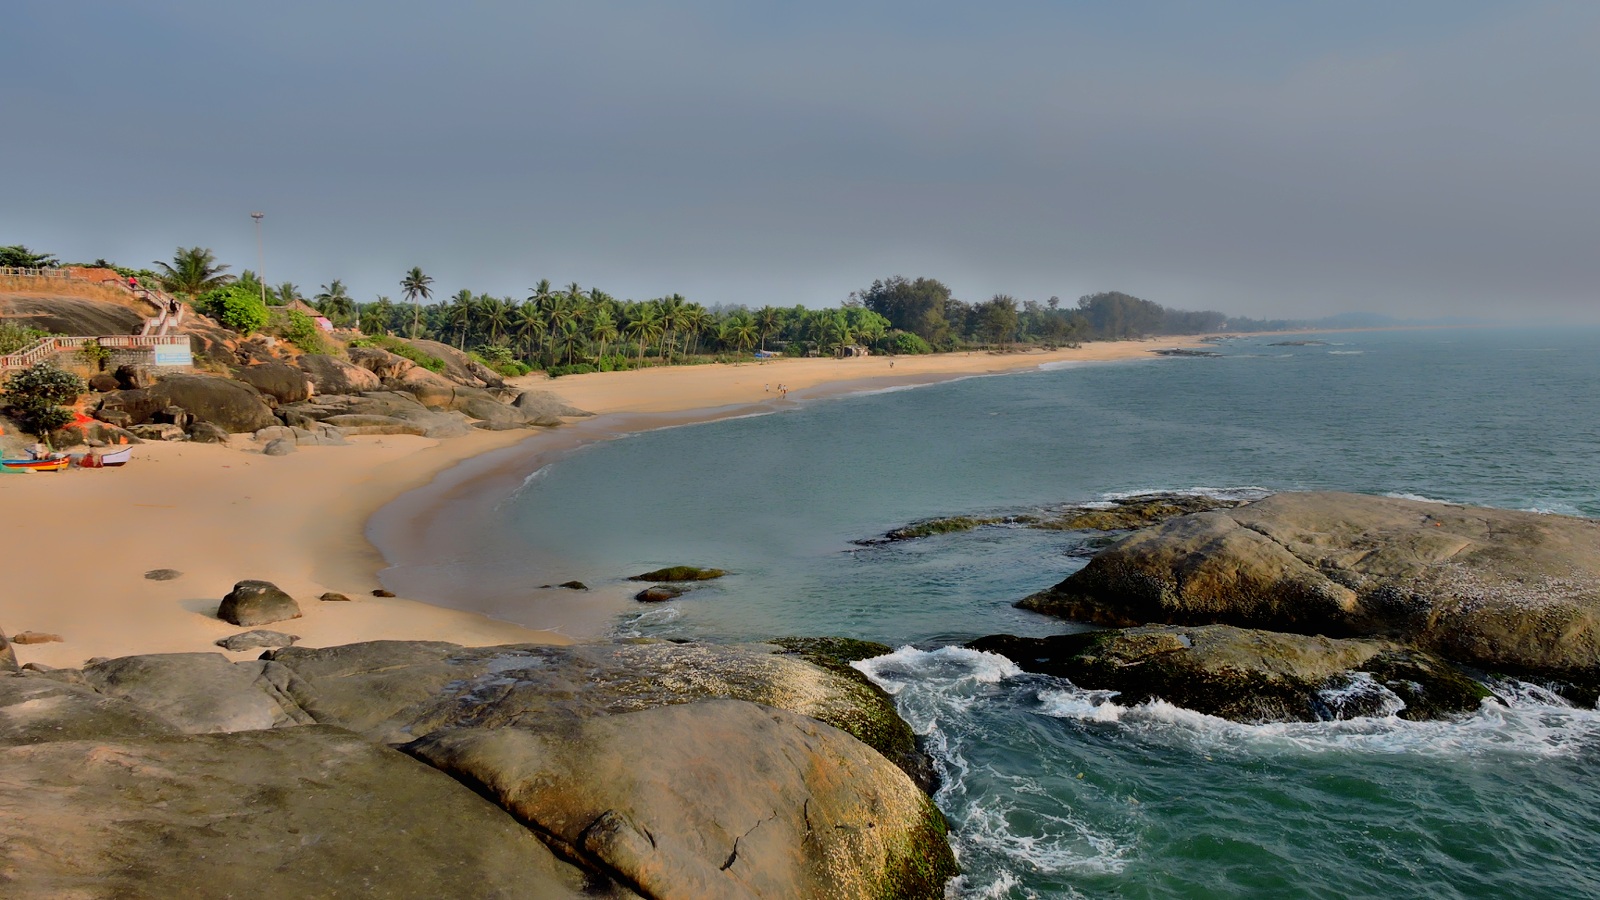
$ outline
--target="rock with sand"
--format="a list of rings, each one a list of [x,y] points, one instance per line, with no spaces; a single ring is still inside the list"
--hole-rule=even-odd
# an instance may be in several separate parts
[[[230,623],[244,627],[251,627],[300,617],[301,613],[294,599],[270,582],[259,580],[243,580],[235,584],[231,592],[224,597],[217,611],[218,617]]]
[[[158,716],[182,732],[191,734],[262,729],[313,721],[284,691],[293,674],[270,662],[258,660],[234,663],[219,653],[155,654],[118,658],[87,666],[82,670],[87,683],[103,694],[124,699]]]
[[[580,871],[560,863],[529,830],[443,773],[339,729],[315,725],[301,728],[174,737],[129,737],[55,741],[0,749],[0,770],[22,790],[0,792],[0,869],[13,896],[98,897],[417,897],[578,898],[587,896]]]
[[[252,630],[214,641],[216,645],[235,652],[257,649],[277,649],[290,646],[299,640],[299,636],[268,630]]]
[[[181,733],[163,718],[130,701],[98,692],[86,684],[72,683],[67,670],[55,670],[48,675],[34,674],[0,678],[0,748],[59,741],[87,740],[100,741],[172,735]]]
[[[289,455],[297,450],[297,443],[291,439],[275,439],[267,443],[262,451],[263,455],[271,457],[277,457]]]

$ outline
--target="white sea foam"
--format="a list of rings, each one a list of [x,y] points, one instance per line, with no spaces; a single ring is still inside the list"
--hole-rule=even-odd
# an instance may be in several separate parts
[[[1246,485],[1248,486],[1222,487],[1196,486],[1187,488],[1163,488],[1141,489],[1119,492],[1107,492],[1101,495],[1105,499],[1096,503],[1102,503],[1107,507],[1115,505],[1114,501],[1133,499],[1155,495],[1166,495],[1207,497],[1220,500],[1229,500],[1252,501],[1262,499],[1273,494],[1274,490],[1262,486]]]
[[[1366,352],[1362,350],[1331,350],[1327,352],[1330,355],[1362,355]]]
[[[1449,505],[1455,503],[1452,501],[1439,499],[1413,493],[1396,491],[1394,492],[1386,492],[1383,496],[1394,499],[1399,499],[1418,502]]]
[[[644,636],[647,629],[650,635],[659,637],[662,633],[661,629],[681,617],[683,611],[671,603],[654,606],[648,610],[626,618],[618,624],[615,634],[617,638],[635,638]]]
[[[1110,723],[1144,739],[1208,756],[1225,755],[1247,758],[1283,754],[1365,753],[1379,755],[1410,755],[1451,758],[1497,754],[1525,757],[1568,757],[1600,747],[1600,711],[1576,709],[1539,686],[1510,681],[1493,686],[1502,704],[1487,699],[1476,713],[1453,721],[1409,721],[1390,714],[1311,723],[1243,724],[1185,709],[1159,699],[1127,708],[1075,688],[1040,691],[1038,712],[1043,715],[1094,723]]]

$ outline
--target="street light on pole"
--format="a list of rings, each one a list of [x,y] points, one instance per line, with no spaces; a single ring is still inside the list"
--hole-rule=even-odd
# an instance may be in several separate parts
[[[257,211],[250,214],[256,225],[258,244],[258,280],[260,284],[262,304],[266,306],[266,293],[264,269],[264,246],[262,236],[262,221],[264,217],[264,212]]]

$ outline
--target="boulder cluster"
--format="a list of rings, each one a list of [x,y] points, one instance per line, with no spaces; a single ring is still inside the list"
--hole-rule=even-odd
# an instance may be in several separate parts
[[[1498,678],[1515,677],[1543,682],[1575,703],[1593,707],[1600,692],[1600,522],[1590,519],[1351,494],[1312,492],[1277,494],[1252,503],[1190,513],[1132,532],[1096,554],[1081,571],[1016,605],[1071,621],[1118,629],[1035,640],[1001,635],[983,639],[972,645],[1004,653],[1026,669],[1065,675],[1084,688],[1117,690],[1128,703],[1155,697],[1242,721],[1328,719],[1388,710],[1409,718],[1439,718],[1477,709]]]
[[[654,643],[468,648],[437,642],[377,642],[319,649],[285,647],[237,664],[216,653],[161,654],[92,661],[80,669],[20,669],[0,637],[0,765],[9,788],[0,792],[0,882],[31,896],[231,896],[266,892],[286,896],[679,897],[939,897],[955,868],[941,815],[908,772],[926,771],[887,698],[849,669],[806,661],[820,648]]]
[[[559,425],[564,417],[588,415],[544,391],[514,391],[495,373],[453,348],[432,342],[412,342],[445,365],[437,373],[404,357],[373,346],[349,348],[348,359],[326,354],[306,354],[283,360],[255,341],[231,351],[224,347],[211,348],[214,353],[232,352],[238,360],[228,375],[176,373],[159,377],[148,367],[124,366],[91,382],[101,395],[92,413],[97,421],[86,436],[97,441],[178,440],[224,442],[233,434],[252,434],[267,455],[285,455],[304,445],[341,445],[347,436],[361,434],[409,434],[439,438],[463,435],[474,429],[501,430]]]

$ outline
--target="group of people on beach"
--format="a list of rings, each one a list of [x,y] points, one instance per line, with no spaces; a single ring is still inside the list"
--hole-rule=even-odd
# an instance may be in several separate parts
[[[778,392],[782,395],[785,399],[788,391],[787,384],[779,383],[777,387]],[[764,392],[771,393],[771,386],[769,382],[764,385]]]

